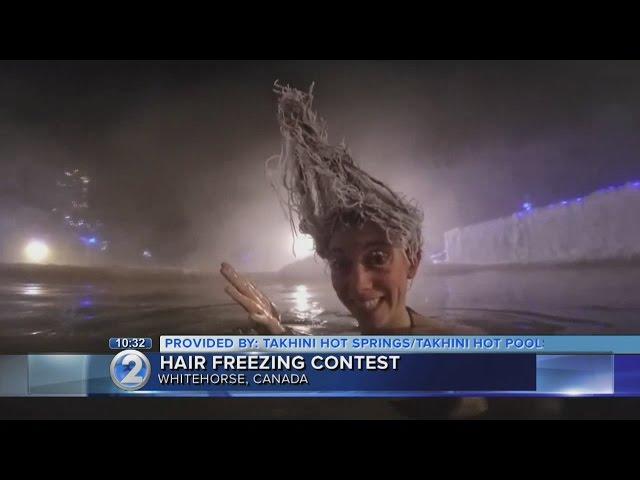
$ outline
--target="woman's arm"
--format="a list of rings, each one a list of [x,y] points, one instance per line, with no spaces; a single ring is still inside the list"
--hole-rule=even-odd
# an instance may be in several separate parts
[[[289,330],[281,324],[281,317],[274,303],[250,281],[242,276],[228,263],[222,263],[220,272],[230,284],[225,287],[225,292],[235,300],[239,305],[243,307],[248,314],[253,327],[259,334],[268,335],[287,335]]]

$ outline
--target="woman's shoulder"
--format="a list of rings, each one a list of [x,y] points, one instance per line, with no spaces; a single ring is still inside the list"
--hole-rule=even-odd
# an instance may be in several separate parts
[[[479,328],[457,323],[444,321],[440,318],[433,316],[425,316],[420,314],[407,306],[412,323],[411,330],[411,334],[438,335],[482,335],[487,333]]]

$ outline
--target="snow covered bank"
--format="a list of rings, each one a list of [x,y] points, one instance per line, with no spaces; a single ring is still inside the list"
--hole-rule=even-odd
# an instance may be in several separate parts
[[[622,186],[598,191],[584,197],[544,207],[516,213],[510,216],[451,230],[445,233],[445,246],[448,263],[473,264],[542,263],[572,262],[640,257],[640,182],[633,182]]]

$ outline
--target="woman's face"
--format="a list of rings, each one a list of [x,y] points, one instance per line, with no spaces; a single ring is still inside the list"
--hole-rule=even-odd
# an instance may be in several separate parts
[[[390,244],[385,233],[376,224],[368,223],[361,228],[348,228],[337,231],[333,236],[329,245],[329,263],[331,268],[332,284],[339,298],[359,322],[361,329],[371,331],[384,329],[408,327],[410,322],[405,302],[409,279],[414,277],[418,264],[411,264],[402,248]]]

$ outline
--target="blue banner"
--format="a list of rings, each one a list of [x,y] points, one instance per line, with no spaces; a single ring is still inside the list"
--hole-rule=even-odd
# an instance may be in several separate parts
[[[306,354],[167,354],[128,350],[116,354],[80,355],[49,354],[0,356],[0,396],[80,396],[103,395],[186,396],[382,396],[388,397],[469,395],[578,396],[640,396],[640,355],[580,355],[436,354]]]
[[[293,356],[273,355],[251,356],[259,361],[254,363],[254,368],[245,368],[244,356],[235,354],[222,356],[213,356],[150,354],[149,359],[153,373],[148,382],[141,390],[156,391],[221,391],[257,393],[264,391],[289,392],[299,391],[308,392],[380,391],[391,392],[482,391],[536,391],[536,359],[534,355],[509,356],[505,355],[418,355],[391,356],[385,355],[368,356],[360,355],[324,355],[302,354]],[[193,366],[197,357],[204,359],[202,369],[182,369],[178,364]]]
[[[160,336],[160,352],[169,353],[269,352],[297,352],[302,353],[325,352],[339,353],[346,352],[373,353],[465,353],[472,354],[495,353],[554,354],[640,354],[640,336],[566,335],[542,336],[361,336]]]

